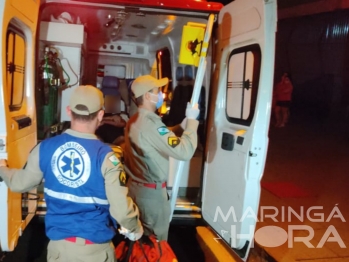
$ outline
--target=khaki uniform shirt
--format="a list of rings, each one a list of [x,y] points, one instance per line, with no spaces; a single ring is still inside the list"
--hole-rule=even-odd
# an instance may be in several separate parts
[[[128,194],[128,188],[120,185],[119,178],[120,172],[123,171],[123,166],[119,163],[116,167],[108,158],[115,154],[112,152],[107,154],[102,164],[101,172],[105,180],[106,195],[110,205],[110,212],[119,224],[132,232],[139,232],[140,228],[140,225],[138,209],[134,204],[131,198],[127,196]],[[43,174],[39,166],[39,159],[40,143],[30,152],[25,169],[12,169],[5,167],[0,167],[0,175],[8,187],[15,192],[27,192],[40,184],[43,178]],[[98,139],[94,134],[81,133],[70,129],[65,132],[73,136],[88,139]]]
[[[172,131],[167,128],[158,115],[146,109],[139,108],[138,113],[131,117],[126,126],[125,133],[125,146],[124,150],[125,158],[125,164],[132,178],[140,182],[153,183],[165,182],[168,178],[169,166],[169,156],[179,160],[188,160],[192,158],[197,146],[197,134],[198,120],[187,119],[187,126],[181,137],[177,137]]]

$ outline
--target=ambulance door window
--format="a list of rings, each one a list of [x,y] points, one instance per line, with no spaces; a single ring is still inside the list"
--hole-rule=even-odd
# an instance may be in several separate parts
[[[158,77],[161,78],[167,77],[170,80],[172,79],[171,61],[171,57],[170,52],[168,49],[169,48],[167,48],[157,51],[156,57],[157,61]],[[166,94],[171,92],[172,90],[172,81],[170,81],[166,90],[163,90]]]
[[[233,123],[249,126],[251,123],[255,112],[258,90],[259,79],[261,60],[261,52],[258,44],[249,46],[233,50],[229,58],[227,74],[228,73],[227,81],[226,100],[226,114],[229,121]]]
[[[9,107],[10,111],[16,111],[21,109],[24,95],[25,64],[25,53],[26,45],[24,37],[22,33],[18,30],[11,28],[7,31],[6,50],[6,85],[8,93],[9,99]]]
[[[162,88],[162,92],[164,97],[164,102],[160,108],[159,109],[159,113],[162,115],[166,114],[171,102],[173,90],[172,83],[171,57],[170,52],[168,48],[163,48],[165,49],[158,50],[156,54],[156,58],[158,74],[158,79],[166,77],[169,79],[169,84]]]

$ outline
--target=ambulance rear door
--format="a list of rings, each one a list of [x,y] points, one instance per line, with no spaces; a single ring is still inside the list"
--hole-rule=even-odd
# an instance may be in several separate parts
[[[34,83],[34,76],[35,66],[34,62],[35,52],[35,38],[40,0],[0,0],[1,34],[0,48],[1,52],[0,77],[0,158],[4,159],[8,159],[8,165],[12,168],[23,168],[26,162],[29,152],[37,144],[36,127]],[[9,190],[4,182],[0,182],[0,251],[12,251],[15,247],[19,237],[35,213],[36,203],[36,198],[34,190],[28,194],[14,193]]]
[[[253,239],[260,198],[260,182],[264,169],[268,144],[268,133],[271,110],[274,64],[275,35],[276,31],[276,0],[235,0],[220,11],[218,19],[218,29],[214,49],[213,79],[211,85],[207,133],[207,144],[205,154],[205,166],[203,182],[202,203],[202,214],[204,219],[217,233],[219,241],[226,241],[244,261],[246,261]]]

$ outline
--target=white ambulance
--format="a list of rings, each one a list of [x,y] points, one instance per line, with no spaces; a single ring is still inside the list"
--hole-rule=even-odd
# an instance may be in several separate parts
[[[276,24],[276,0],[236,0],[225,6],[221,4],[204,0],[101,0],[0,0],[1,23],[0,106],[0,159],[7,159],[10,167],[21,168],[25,165],[28,153],[39,141],[58,134],[70,124],[65,111],[71,91],[79,85],[90,84],[103,89],[107,79],[117,79],[116,89],[120,92],[120,101],[115,105],[126,121],[135,107],[130,97],[129,85],[139,75],[151,74],[157,77],[168,77],[171,83],[164,89],[165,101],[159,112],[168,126],[177,124],[187,102],[199,102],[200,108],[199,146],[191,162],[183,162],[171,159],[169,172],[168,189],[172,199],[173,214],[172,221],[178,222],[198,220],[204,221],[246,262],[253,239],[253,234],[256,221],[251,214],[258,212],[261,187],[260,183],[264,169],[268,144],[268,132],[271,109],[273,80]],[[0,251],[13,251],[19,238],[34,215],[45,215],[45,202],[40,188],[21,194],[12,192],[0,181]]]

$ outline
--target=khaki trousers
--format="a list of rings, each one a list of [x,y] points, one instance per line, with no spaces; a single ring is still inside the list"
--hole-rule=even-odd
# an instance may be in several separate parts
[[[114,248],[112,243],[97,244],[85,244],[85,240],[81,238],[77,238],[76,243],[64,240],[59,240],[57,241],[51,240],[48,245],[47,252],[47,261],[50,262],[114,262],[116,261]]]
[[[138,207],[140,214],[140,219],[143,225],[145,235],[150,235],[154,234],[158,240],[167,240],[168,236],[170,213],[170,203],[166,188],[162,188],[156,189],[148,188],[138,184],[131,181],[128,185],[129,187],[129,194]]]

